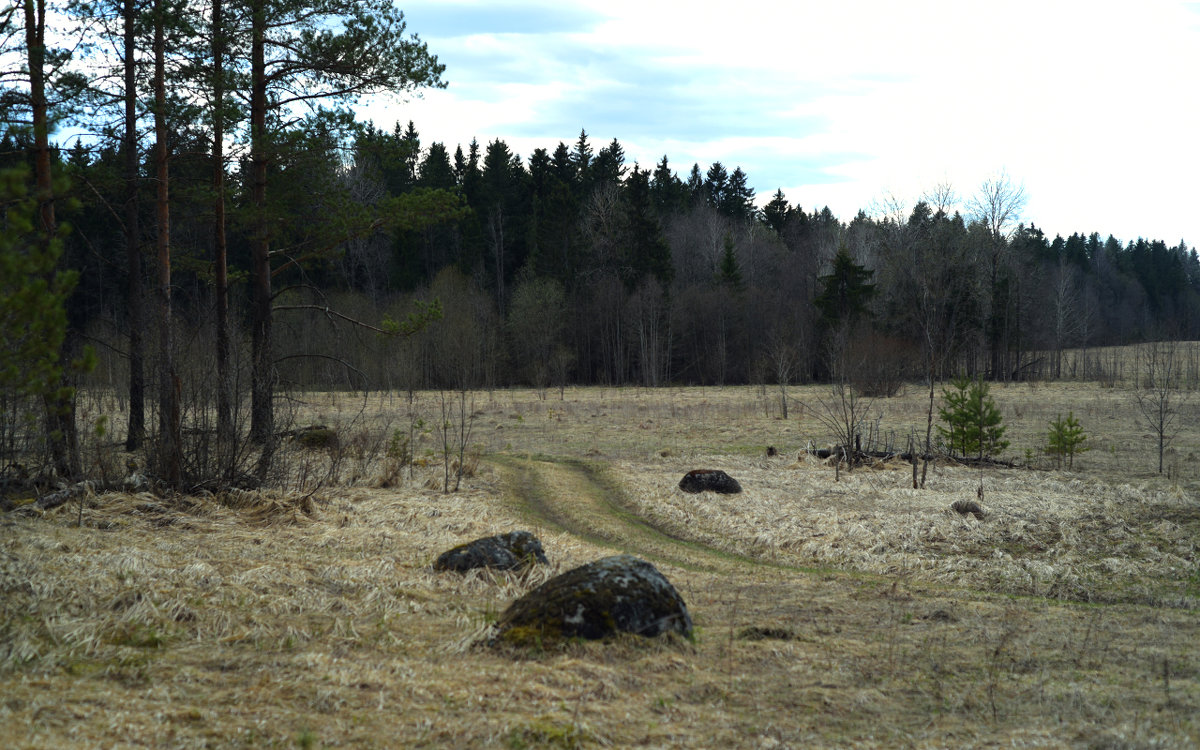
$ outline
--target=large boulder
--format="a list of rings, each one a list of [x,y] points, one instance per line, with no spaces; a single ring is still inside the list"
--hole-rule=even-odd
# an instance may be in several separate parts
[[[441,554],[433,565],[436,570],[464,571],[475,568],[487,567],[505,570],[514,569],[537,563],[548,563],[540,541],[529,531],[515,531],[505,534],[479,539],[458,546]]]
[[[725,494],[736,494],[742,491],[740,484],[733,478],[723,471],[717,470],[698,469],[688,472],[681,480],[679,484],[680,489],[686,492],[695,493],[710,491]]]
[[[521,645],[533,645],[564,638],[597,639],[623,632],[653,637],[671,631],[690,638],[692,631],[692,622],[684,602],[674,587],[652,564],[629,555],[619,555],[601,559],[566,572],[548,581],[511,604],[498,620],[498,641]]]

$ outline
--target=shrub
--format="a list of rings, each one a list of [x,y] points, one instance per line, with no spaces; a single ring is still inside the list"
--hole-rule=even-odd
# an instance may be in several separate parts
[[[1002,439],[1006,429],[1002,424],[1002,418],[994,401],[988,394],[987,383],[962,376],[953,380],[950,388],[942,390],[944,405],[939,410],[939,417],[948,427],[938,426],[939,435],[952,452],[965,457],[975,456],[981,459],[994,455],[1008,447],[1009,442]]]
[[[1090,450],[1091,446],[1084,445],[1087,437],[1072,412],[1070,412],[1065,420],[1060,413],[1056,420],[1051,421],[1047,445],[1044,452],[1055,457],[1057,466],[1061,468],[1065,457],[1069,468],[1073,468],[1073,461],[1074,455]]]

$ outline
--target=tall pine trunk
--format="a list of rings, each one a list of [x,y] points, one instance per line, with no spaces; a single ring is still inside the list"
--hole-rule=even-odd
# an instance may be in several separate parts
[[[266,215],[267,149],[266,112],[267,108],[265,58],[266,10],[264,0],[258,0],[252,4],[251,80],[251,202],[254,215],[251,242],[252,267],[251,272],[252,370],[251,417],[251,439],[263,447],[258,467],[259,479],[264,480],[268,471],[273,451],[274,413],[273,408],[274,373],[272,327],[271,273],[269,253],[269,235]]]
[[[213,177],[214,211],[215,287],[217,325],[216,338],[217,398],[218,433],[217,452],[221,470],[228,473],[235,445],[235,428],[233,414],[233,383],[231,369],[231,352],[228,293],[227,250],[225,227],[225,180],[223,143],[225,124],[224,59],[225,47],[222,0],[212,0],[213,99]]]
[[[126,451],[134,451],[142,446],[145,428],[145,389],[143,329],[144,325],[142,262],[140,242],[138,191],[137,109],[136,82],[135,0],[124,0],[123,11],[124,35],[124,49],[125,117],[123,138],[125,195],[125,239],[128,276],[129,358],[129,412],[126,445]]]
[[[181,480],[181,465],[179,381],[175,368],[173,350],[169,193],[169,183],[165,89],[165,11],[163,1],[156,2],[154,38],[155,160],[157,189],[156,194],[156,252],[158,264],[158,315],[160,355],[159,374],[159,470],[164,481],[172,487],[178,487]]]
[[[48,136],[49,132],[48,103],[46,94],[45,43],[45,29],[46,15],[45,0],[23,0],[34,143],[34,166],[39,228],[44,242],[52,242],[58,231],[55,212],[55,201]],[[66,380],[69,362],[69,337],[64,339],[60,353],[60,383],[43,395],[47,426],[48,442],[55,471],[63,478],[76,478],[82,473],[76,425],[74,394]]]

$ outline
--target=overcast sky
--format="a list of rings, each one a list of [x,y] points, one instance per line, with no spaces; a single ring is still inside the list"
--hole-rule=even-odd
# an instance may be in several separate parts
[[[447,90],[425,92],[420,100],[375,104],[363,112],[384,128],[413,119],[425,145],[440,140],[449,148],[501,138],[526,160],[534,148],[574,142],[583,127],[597,150],[615,137],[623,144],[628,160],[651,168],[665,154],[682,179],[694,163],[743,167],[762,204],[777,188],[807,211],[827,205],[844,221],[894,195],[909,206],[939,183],[950,183],[965,201],[984,179],[1002,171],[1026,189],[1025,217],[1050,235],[1095,231],[1127,241],[1139,236],[1200,246],[1200,3],[1136,2],[973,2],[660,2],[648,0],[470,2],[454,0],[402,2],[409,25],[446,66]]]

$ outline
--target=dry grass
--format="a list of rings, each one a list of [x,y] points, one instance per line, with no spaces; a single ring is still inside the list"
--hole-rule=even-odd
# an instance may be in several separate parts
[[[949,510],[954,499],[977,497],[978,471],[936,467],[926,491],[913,491],[908,466],[883,466],[834,477],[832,468],[797,457],[801,445],[828,440],[810,414],[784,422],[775,418],[773,394],[755,389],[569,390],[564,401],[523,391],[477,395],[476,434],[485,459],[458,494],[442,494],[433,438],[419,435],[417,455],[430,465],[397,473],[368,457],[344,459],[339,489],[183,499],[113,494],[88,500],[80,527],[72,504],[38,518],[0,516],[0,747],[657,747],[972,746],[1193,747],[1200,739],[1200,643],[1197,474],[1187,455],[1200,447],[1191,418],[1175,443],[1178,471],[1170,481],[1150,474],[1152,452],[1120,390],[1058,385],[993,387],[1019,455],[1058,411],[1073,409],[1097,444],[1070,472],[987,471],[983,521]],[[480,644],[494,618],[510,601],[548,577],[616,549],[642,550],[679,588],[697,624],[697,639],[574,643],[532,652],[497,650]],[[429,566],[440,552],[468,539],[527,526],[538,533],[553,564],[525,573],[434,573]],[[310,420],[337,426],[344,413],[367,435],[407,423],[407,403],[342,395],[311,398]],[[674,486],[685,470],[724,468],[746,488],[740,496],[685,495]],[[924,421],[917,389],[882,404],[881,430],[903,435]],[[318,452],[305,471],[329,470]]]

